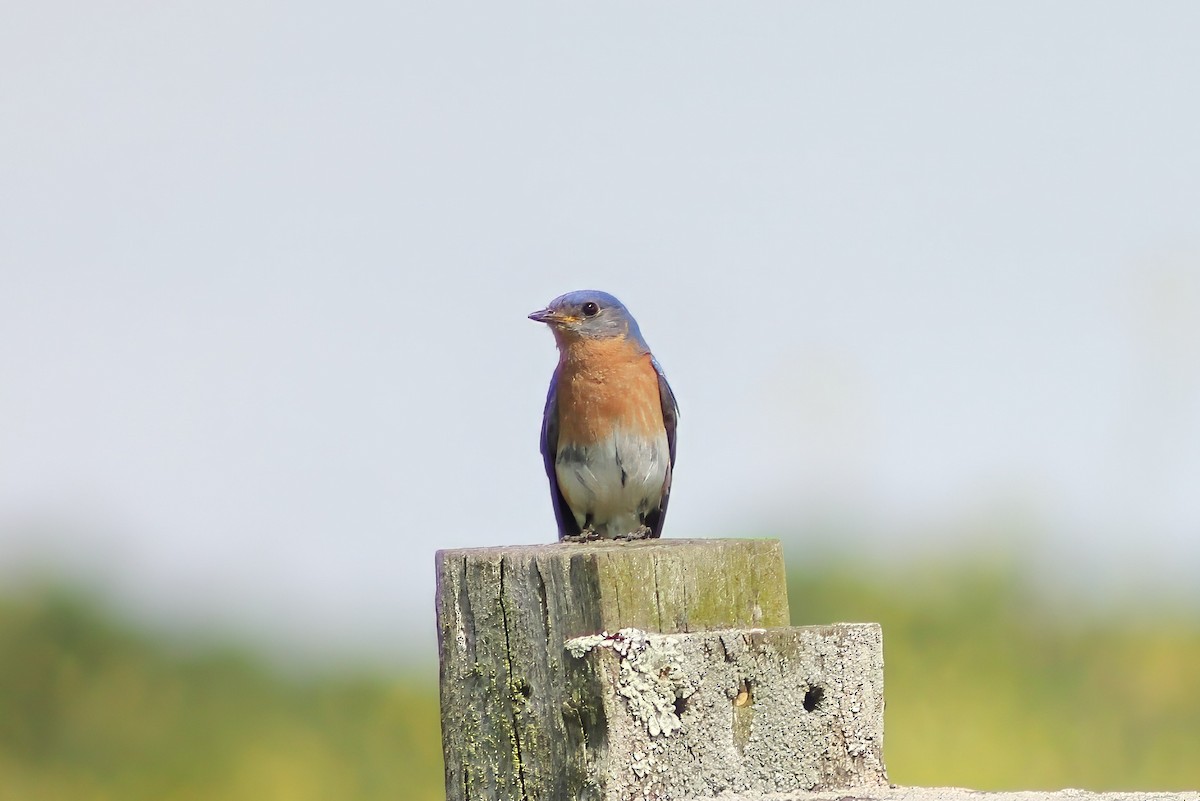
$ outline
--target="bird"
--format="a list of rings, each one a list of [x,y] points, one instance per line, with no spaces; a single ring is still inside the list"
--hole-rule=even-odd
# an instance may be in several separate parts
[[[527,317],[550,327],[560,356],[548,389],[541,431],[541,449],[561,541],[650,539],[660,537],[669,500],[676,454],[677,401],[664,373],[642,335],[635,319],[615,296],[598,290],[580,290],[561,295]]]

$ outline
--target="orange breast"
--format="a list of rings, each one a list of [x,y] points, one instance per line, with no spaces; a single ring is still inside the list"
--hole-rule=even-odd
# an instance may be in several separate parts
[[[562,354],[557,394],[560,443],[594,444],[610,436],[615,428],[653,436],[664,429],[658,378],[649,354],[638,353],[637,348],[622,340],[580,340],[569,344]]]

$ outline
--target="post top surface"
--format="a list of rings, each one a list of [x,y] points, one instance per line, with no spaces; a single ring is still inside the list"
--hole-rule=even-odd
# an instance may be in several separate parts
[[[479,557],[560,553],[565,555],[598,554],[671,550],[692,548],[701,550],[746,547],[760,547],[779,544],[778,538],[673,538],[667,539],[619,540],[600,540],[585,542],[562,542],[442,549],[437,550],[437,558],[474,556]]]

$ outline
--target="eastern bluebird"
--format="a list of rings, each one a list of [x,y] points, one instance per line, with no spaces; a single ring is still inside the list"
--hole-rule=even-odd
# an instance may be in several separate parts
[[[564,294],[528,317],[551,326],[559,352],[559,361],[549,386],[541,433],[541,448],[561,539],[635,539],[660,537],[667,507],[676,452],[677,404],[669,384],[642,336],[636,321],[616,297],[600,291],[586,290]]]

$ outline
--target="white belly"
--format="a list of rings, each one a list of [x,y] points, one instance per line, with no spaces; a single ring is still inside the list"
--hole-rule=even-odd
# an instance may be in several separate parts
[[[669,450],[665,432],[661,432],[658,437],[649,439],[620,431],[593,446],[560,446],[555,465],[559,487],[582,530],[590,526],[599,537],[614,538],[637,533],[642,526],[645,514],[659,505],[669,465]]]

